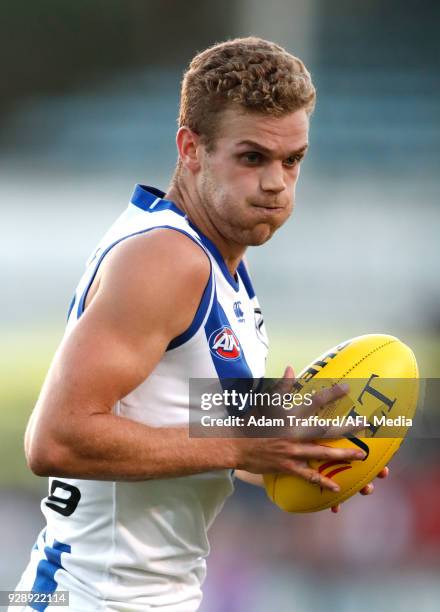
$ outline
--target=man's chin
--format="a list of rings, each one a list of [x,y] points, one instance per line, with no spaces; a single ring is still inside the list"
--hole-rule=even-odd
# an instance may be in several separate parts
[[[269,226],[268,224],[260,224],[255,228],[251,231],[245,232],[246,244],[248,246],[258,246],[263,244],[269,240],[272,236],[278,227]]]

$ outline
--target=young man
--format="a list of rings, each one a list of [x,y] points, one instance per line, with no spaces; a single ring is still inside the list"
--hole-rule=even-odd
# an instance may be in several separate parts
[[[40,534],[17,590],[52,593],[64,590],[70,591],[69,611],[82,612],[102,610],[192,612],[199,607],[208,551],[207,530],[233,488],[233,473],[256,483],[266,471],[294,473],[323,487],[335,488],[335,484],[307,466],[307,458],[357,460],[364,456],[357,451],[327,448],[302,439],[190,439],[188,433],[188,384],[190,378],[262,378],[268,347],[263,325],[255,325],[259,307],[242,258],[247,246],[264,244],[292,213],[301,163],[308,146],[309,118],[315,102],[315,89],[303,63],[273,43],[250,37],[216,45],[194,57],[183,79],[177,147],[180,157],[168,194],[138,185],[128,207],[106,234],[91,257],[72,304],[66,334],[54,360],[25,434],[26,456],[31,469],[40,476],[50,476],[48,496],[41,503],[48,527]],[[287,367],[281,384],[291,387],[293,371]],[[45,610],[45,604],[32,604],[29,609]]]

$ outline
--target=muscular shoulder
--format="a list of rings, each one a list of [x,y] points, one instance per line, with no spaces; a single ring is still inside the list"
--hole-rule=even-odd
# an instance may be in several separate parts
[[[176,230],[161,228],[141,235],[135,236],[123,241],[113,249],[107,257],[102,271],[108,275],[110,269],[113,276],[123,269],[124,277],[129,269],[132,278],[139,275],[145,281],[145,270],[148,269],[150,282],[159,274],[174,277],[178,273],[187,281],[207,280],[210,269],[208,257],[201,247],[187,236]]]
[[[171,229],[159,229],[130,238],[117,245],[105,258],[98,278],[99,288],[95,293],[99,301],[105,299],[108,307],[112,309],[119,319],[129,317],[131,326],[138,325],[140,333],[145,328],[149,329],[156,324],[166,328],[170,338],[180,334],[189,326],[196,311],[210,274],[210,265],[208,257],[201,247],[182,233]]]

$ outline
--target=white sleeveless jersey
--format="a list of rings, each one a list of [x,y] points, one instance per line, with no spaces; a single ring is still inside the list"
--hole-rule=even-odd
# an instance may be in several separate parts
[[[209,551],[207,531],[233,489],[233,473],[229,470],[219,470],[185,477],[132,482],[111,482],[56,478],[49,478],[49,493],[40,506],[47,520],[47,526],[40,534],[31,554],[31,560],[16,589],[52,593],[66,590],[70,592],[69,610],[76,612],[108,611],[131,612],[154,610],[184,612],[196,611],[201,601],[200,587],[205,575],[205,558]],[[210,278],[191,326],[180,336],[174,339],[153,372],[136,388],[114,406],[114,413],[151,426],[174,426],[188,423],[189,397],[189,378],[223,379],[228,378],[259,378],[264,376],[267,340],[260,309],[244,265],[240,264],[235,277],[231,276],[216,246],[198,231],[174,204],[163,199],[164,193],[138,185],[128,207],[105,235],[90,258],[71,305],[66,333],[72,330],[83,312],[86,296],[101,263],[108,252],[122,241],[158,228],[165,228],[185,234],[207,253],[211,264]],[[47,605],[39,603],[25,609],[45,610]]]

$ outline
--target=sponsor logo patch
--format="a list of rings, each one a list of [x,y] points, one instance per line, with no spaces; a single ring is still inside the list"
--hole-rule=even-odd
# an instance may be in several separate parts
[[[237,337],[230,327],[224,325],[222,328],[218,329],[211,334],[208,341],[211,352],[218,357],[225,360],[237,360],[241,355],[241,347]]]

